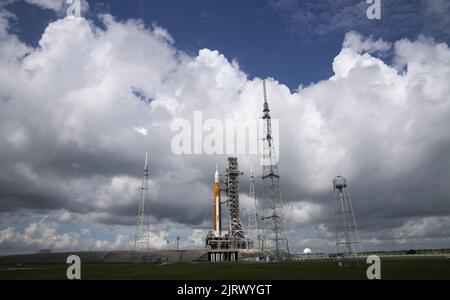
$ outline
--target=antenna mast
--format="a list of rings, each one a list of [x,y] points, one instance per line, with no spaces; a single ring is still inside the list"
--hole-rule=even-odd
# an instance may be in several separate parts
[[[251,160],[250,167],[250,173],[249,192],[249,196],[254,202],[254,212],[253,214],[249,214],[248,225],[248,231],[252,238],[257,241],[257,245],[256,245],[258,249],[261,249],[261,238],[258,224],[259,222],[259,216],[257,206],[257,201],[255,189],[255,180],[253,172],[252,162]]]
[[[275,255],[276,260],[290,257],[288,241],[286,234],[286,227],[284,219],[283,205],[280,191],[278,165],[272,133],[272,125],[269,106],[267,99],[266,82],[263,80],[264,102],[263,111],[264,129],[263,144],[264,142],[263,153],[263,176],[262,176],[264,187],[264,201],[265,205],[271,205],[271,208],[265,209],[265,214],[261,219],[269,222],[274,227],[270,229],[266,224],[264,230],[263,241],[264,251],[271,255]]]
[[[138,217],[136,229],[135,240],[135,250],[140,251],[148,251],[150,248],[150,232],[149,223],[148,200],[148,179],[149,175],[148,170],[148,162],[147,151],[146,153],[145,160],[144,173],[142,178],[142,182],[140,191],[140,195],[138,213]]]

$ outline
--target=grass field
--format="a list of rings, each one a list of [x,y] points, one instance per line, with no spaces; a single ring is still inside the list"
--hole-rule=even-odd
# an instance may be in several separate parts
[[[368,266],[362,262],[347,262],[341,267],[334,261],[304,261],[300,262],[260,263],[179,263],[173,264],[117,263],[82,264],[81,271],[82,279],[90,280],[99,279],[103,280],[114,279],[144,279],[203,280],[224,280],[228,279],[241,280],[274,280],[291,279],[295,280],[320,279],[366,279],[366,270]],[[450,280],[450,259],[442,257],[438,258],[382,258],[381,271],[382,279],[423,279],[427,280],[444,279]],[[61,264],[34,265],[0,265],[0,279],[52,280],[65,279],[67,265]]]

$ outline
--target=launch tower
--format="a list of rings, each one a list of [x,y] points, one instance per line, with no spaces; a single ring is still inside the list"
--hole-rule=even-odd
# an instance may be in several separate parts
[[[240,218],[239,195],[239,177],[242,173],[238,169],[237,157],[228,157],[228,166],[226,175],[220,181],[217,167],[214,180],[213,223],[213,230],[208,233],[205,240],[206,248],[211,249],[210,257],[212,261],[220,261],[233,260],[237,259],[238,249],[246,249],[249,243],[242,226]],[[228,233],[223,234],[221,230],[223,209],[220,207],[224,203],[228,204],[226,206],[228,213]],[[221,202],[220,192],[226,192],[227,197],[226,201]]]
[[[233,248],[241,248],[246,246],[247,242],[243,228],[241,224],[240,218],[239,199],[239,176],[241,173],[238,168],[238,163],[236,157],[229,157],[228,160],[229,165],[227,169],[227,173],[226,177],[227,183],[227,200],[229,215],[229,237],[231,241]]]

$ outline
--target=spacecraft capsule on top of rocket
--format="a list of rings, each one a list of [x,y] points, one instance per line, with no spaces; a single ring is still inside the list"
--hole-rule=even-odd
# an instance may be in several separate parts
[[[215,183],[219,182],[219,176],[217,164],[216,164],[215,179],[214,183],[215,181]]]

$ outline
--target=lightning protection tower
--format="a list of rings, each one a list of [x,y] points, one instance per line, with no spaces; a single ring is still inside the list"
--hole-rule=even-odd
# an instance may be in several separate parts
[[[144,173],[142,178],[142,182],[140,191],[140,195],[138,213],[138,217],[136,229],[135,240],[135,249],[138,251],[145,251],[150,249],[150,233],[149,222],[148,199],[148,179],[149,175],[148,170],[148,161],[147,154],[146,152],[145,160]]]
[[[333,180],[334,195],[336,204],[336,240],[337,256],[353,257],[362,255],[362,250],[356,224],[354,213],[348,188],[346,178],[339,176]]]
[[[266,224],[264,230],[263,251],[270,254],[274,254],[277,260],[284,258],[289,258],[289,246],[286,234],[286,227],[284,217],[283,207],[280,190],[279,181],[280,178],[278,170],[278,165],[272,133],[272,121],[269,106],[267,99],[266,86],[266,82],[263,81],[264,102],[263,113],[264,130],[263,143],[263,171],[264,199],[265,205],[271,205],[270,209],[265,209],[268,213],[262,217]],[[271,225],[272,228],[267,228]]]
[[[259,249],[261,249],[261,237],[259,229],[259,217],[257,205],[257,201],[255,189],[255,180],[253,172],[252,163],[250,165],[250,170],[249,193],[249,197],[253,200],[254,204],[254,210],[252,214],[249,214],[248,219],[248,238],[252,239],[255,243],[253,244]]]

